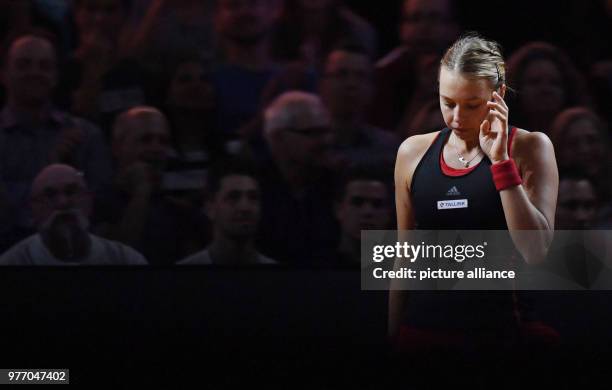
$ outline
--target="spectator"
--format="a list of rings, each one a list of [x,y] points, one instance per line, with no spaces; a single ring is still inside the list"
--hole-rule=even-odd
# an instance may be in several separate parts
[[[215,100],[207,69],[203,63],[193,58],[187,58],[178,64],[168,84],[166,102],[166,109],[171,125],[171,139],[173,147],[170,151],[170,157],[164,179],[164,189],[181,193],[195,200],[201,201],[201,192],[204,186],[206,171],[212,162],[224,155],[224,150],[215,127]]]
[[[252,170],[248,168],[230,163],[221,165],[209,177],[207,189],[209,195],[206,204],[206,213],[212,224],[213,236],[212,242],[206,249],[191,256],[179,263],[185,265],[207,264],[226,265],[273,264],[277,262],[257,252],[254,242],[260,215],[260,192],[259,185]]]
[[[208,149],[210,153],[214,153],[220,146],[216,144],[214,128],[214,119],[216,105],[214,93],[210,80],[210,74],[206,66],[201,62],[193,58],[187,58],[177,64],[174,70],[167,89],[166,106],[171,119],[173,134],[173,143],[178,153],[187,154],[195,152],[200,152],[204,149]]]
[[[554,118],[564,109],[573,106],[586,104],[588,100],[585,89],[584,81],[566,54],[560,49],[550,44],[543,42],[531,42],[518,49],[509,59],[507,63],[508,75],[508,84],[518,92],[509,95],[508,104],[512,113],[514,125],[521,127],[549,133]]]
[[[222,61],[212,73],[211,78],[215,91],[217,101],[218,127],[226,141],[237,140],[238,130],[254,119],[259,110],[264,90],[268,83],[282,72],[283,68],[274,62],[270,52],[270,39],[273,28],[279,16],[280,9],[279,0],[218,0],[215,15],[216,32],[221,43]]]
[[[598,116],[589,109],[582,107],[575,107],[562,111],[554,121],[550,135],[554,146],[560,172],[562,173],[573,170],[579,171],[593,181],[599,194],[602,199],[608,199],[612,193],[611,182],[610,135],[604,124]]]
[[[8,50],[3,67],[3,80],[7,93],[7,101],[0,115],[0,179],[13,215],[2,222],[2,237],[10,237],[11,232],[21,231],[28,235],[33,227],[27,204],[32,180],[41,169],[51,163],[65,163],[83,171],[93,191],[97,191],[110,181],[111,172],[110,157],[102,135],[97,128],[85,121],[53,108],[51,97],[57,78],[57,61],[54,47],[50,40],[43,36],[25,35],[14,40]]]
[[[444,50],[457,38],[460,30],[455,2],[451,0],[403,0],[402,5],[402,19],[400,25],[400,45],[380,60],[376,65],[375,80],[376,90],[370,112],[370,120],[375,125],[394,130],[398,128],[400,134],[405,134],[408,130],[401,126],[411,120],[426,102],[433,99],[438,101],[437,89],[438,65]]]
[[[53,164],[43,169],[33,182],[31,199],[34,218],[38,232],[17,244],[0,258],[0,265],[145,265],[146,261],[141,254],[122,244],[104,239],[88,232],[92,198],[92,194],[88,190],[81,174],[69,165]]]
[[[395,159],[394,156],[399,143],[392,134],[368,125],[365,121],[364,114],[371,101],[373,72],[370,60],[366,54],[357,47],[344,47],[331,52],[326,62],[323,77],[320,84],[321,97],[331,117],[331,124],[335,137],[335,150],[347,165],[351,165],[369,163],[376,164],[387,163],[390,170]]]
[[[377,34],[371,25],[337,0],[287,0],[281,21],[275,35],[275,53],[281,59],[287,61],[298,61],[319,68],[334,47],[344,44],[360,44],[365,47],[368,57],[375,58],[377,49]]]
[[[96,207],[98,230],[102,235],[130,245],[142,252],[151,264],[171,264],[202,247],[200,240],[203,235],[198,233],[199,225],[198,216],[193,209],[185,208],[183,203],[176,202],[162,190],[162,179],[167,166],[170,137],[167,119],[161,112],[151,107],[139,106],[122,113],[117,119],[113,130],[113,150],[116,161],[117,172],[113,188],[107,194],[102,194]]]
[[[603,265],[602,260],[597,254],[604,253],[606,244],[604,235],[586,232],[582,234],[578,232],[557,232],[551,245],[547,267],[567,281],[575,283],[584,288],[590,288],[600,274]],[[595,229],[599,223],[598,218],[601,208],[596,189],[591,179],[579,171],[573,170],[564,172],[560,179],[558,199],[555,220],[555,229],[560,230],[584,230]]]
[[[129,3],[124,0],[79,0],[74,3],[74,19],[78,35],[78,46],[66,65],[59,97],[77,113],[97,122],[105,131],[109,131],[113,119],[118,113],[152,99],[154,82],[136,60],[124,58],[121,53],[121,43],[129,32],[127,26],[130,10]]]
[[[437,0],[433,1],[413,0],[406,0],[402,1],[401,19],[399,31],[401,45],[391,53],[411,52],[414,54],[428,54],[441,55],[449,44],[452,43],[459,33],[458,10],[454,0]]]
[[[598,198],[595,187],[587,176],[582,176],[578,173],[569,172],[562,176],[559,185],[559,193],[555,224],[557,229],[562,230],[588,229],[594,227],[597,221],[599,206]]]
[[[361,263],[361,230],[382,230],[390,228],[391,217],[390,196],[385,180],[379,175],[370,170],[354,169],[345,176],[340,185],[335,207],[335,213],[340,225],[340,238],[335,261],[338,264],[355,266]]]
[[[186,0],[151,0],[146,13],[132,40],[128,46],[130,53],[138,57],[149,72],[158,77],[166,73],[175,63],[177,59],[189,54],[195,54],[200,61],[208,62],[212,60],[214,48],[213,13],[213,7],[214,1]],[[136,3],[137,7],[143,5]]]
[[[262,200],[263,214],[261,232],[261,247],[263,252],[280,261],[291,262],[295,264],[323,264],[327,263],[335,241],[337,231],[334,224],[331,192],[333,180],[329,167],[331,163],[330,149],[333,141],[328,114],[317,95],[293,91],[280,96],[265,110],[265,137],[272,155],[272,160],[260,170],[266,174],[262,177]]]
[[[19,33],[30,30],[32,27],[32,19],[31,15],[32,11],[32,4],[28,1],[20,1],[16,2],[11,0],[0,0],[0,42],[4,43],[10,38],[12,34]],[[3,86],[0,84],[0,105],[5,105],[5,92]]]
[[[400,139],[405,139],[414,135],[427,133],[437,131],[446,127],[446,125],[440,112],[440,103],[439,99],[432,99],[422,105],[418,112],[414,116],[404,118],[398,127],[398,135]]]

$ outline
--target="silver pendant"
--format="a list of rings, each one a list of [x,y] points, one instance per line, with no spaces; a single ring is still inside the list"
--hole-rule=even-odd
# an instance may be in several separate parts
[[[467,168],[469,165],[469,161],[466,161],[463,156],[459,156],[458,160]]]

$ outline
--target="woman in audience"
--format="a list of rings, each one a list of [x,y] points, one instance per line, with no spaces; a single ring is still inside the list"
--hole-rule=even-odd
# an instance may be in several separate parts
[[[588,100],[583,79],[571,61],[562,50],[550,44],[543,42],[531,42],[520,48],[509,58],[507,67],[508,71],[508,81],[516,90],[516,94],[509,94],[508,104],[513,112],[513,123],[518,126],[546,133],[550,132],[550,127],[557,114],[567,107],[586,104]]]

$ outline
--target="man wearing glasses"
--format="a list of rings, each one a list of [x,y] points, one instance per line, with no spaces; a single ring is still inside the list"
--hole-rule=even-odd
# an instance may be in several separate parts
[[[334,140],[330,125],[329,115],[318,96],[308,93],[296,91],[290,91],[281,95],[269,105],[264,114],[264,133],[270,152],[270,162],[261,168],[262,207],[261,242],[262,252],[275,259],[295,264],[307,265],[326,262],[335,244],[336,234],[332,208],[334,178],[332,148]]]

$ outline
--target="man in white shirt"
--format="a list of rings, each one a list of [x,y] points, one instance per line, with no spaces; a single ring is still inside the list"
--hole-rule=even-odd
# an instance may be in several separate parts
[[[46,167],[37,175],[33,182],[31,196],[32,213],[38,232],[18,243],[0,257],[0,265],[143,265],[147,263],[143,256],[131,248],[119,243],[107,240],[89,233],[89,215],[91,211],[92,195],[88,190],[81,173],[68,165],[54,164]]]
[[[258,252],[253,244],[260,216],[260,189],[253,173],[247,167],[232,163],[220,164],[215,168],[211,170],[208,180],[208,191],[209,197],[206,203],[206,212],[212,224],[213,236],[213,241],[206,249],[188,257],[178,264],[185,265],[205,264],[226,265],[275,264],[276,262]]]

